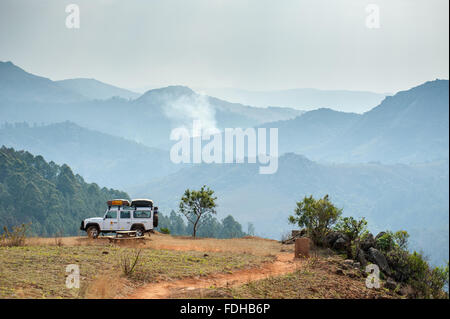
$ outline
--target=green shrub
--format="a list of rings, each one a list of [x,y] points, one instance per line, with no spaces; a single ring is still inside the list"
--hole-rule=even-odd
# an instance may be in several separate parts
[[[327,195],[320,199],[316,200],[312,196],[305,197],[302,201],[298,202],[293,215],[289,216],[289,223],[298,225],[301,228],[306,227],[308,234],[316,245],[320,246],[324,246],[325,242],[325,237],[332,227],[336,222],[343,211],[337,208],[332,204]]]
[[[406,283],[411,275],[409,264],[409,252],[398,247],[396,247],[385,254],[388,263],[392,271],[392,276],[395,281]]]
[[[384,252],[388,252],[392,250],[395,246],[394,235],[391,231],[386,231],[385,233],[376,240],[376,247],[380,250]]]
[[[367,222],[364,217],[360,220],[359,221],[355,219],[352,217],[346,217],[342,218],[339,218],[338,222],[334,228],[335,230],[344,234],[347,235],[351,242],[360,237],[360,235],[366,232],[367,230]]]
[[[407,249],[408,244],[409,234],[405,231],[400,230],[393,234],[393,238],[395,243],[396,244],[402,249]]]
[[[415,298],[448,298],[448,294],[445,293],[443,289],[448,282],[448,268],[443,268],[439,267],[431,268],[425,258],[419,253],[415,252],[411,254],[410,253],[408,262],[411,275],[408,282],[415,290]]]
[[[160,227],[160,232],[164,234],[170,234],[171,233],[169,229],[164,227],[162,227],[161,229]]]

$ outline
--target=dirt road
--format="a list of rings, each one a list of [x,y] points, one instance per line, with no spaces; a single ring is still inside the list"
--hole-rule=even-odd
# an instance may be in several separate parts
[[[169,298],[173,293],[184,289],[188,291],[201,288],[208,288],[212,286],[217,287],[229,287],[239,285],[273,276],[281,275],[293,272],[302,266],[302,260],[293,260],[293,253],[280,253],[274,262],[266,263],[258,267],[234,271],[233,273],[219,273],[203,277],[182,279],[170,282],[153,283],[143,286],[127,297],[129,299],[154,299]]]

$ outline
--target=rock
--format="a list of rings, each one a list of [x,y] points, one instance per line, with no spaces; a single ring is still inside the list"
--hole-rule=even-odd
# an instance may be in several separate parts
[[[343,263],[351,267],[353,266],[354,262],[354,261],[350,259],[347,259],[343,261]]]
[[[346,250],[347,244],[346,240],[344,238],[340,237],[334,242],[333,246],[333,250],[334,249],[338,251],[342,251]]]
[[[390,290],[395,290],[397,286],[397,283],[391,278],[387,278],[386,282],[384,283],[384,287]]]
[[[328,247],[333,247],[333,246],[336,241],[342,234],[338,232],[334,231],[327,233],[325,240]]]
[[[341,263],[343,264],[339,264],[338,267],[344,270],[348,270],[350,267],[348,265]]]
[[[361,268],[361,266],[360,262],[355,262],[353,265],[353,267],[357,269]]]
[[[361,241],[360,246],[363,251],[368,251],[371,247],[375,247],[376,245],[376,241],[372,234],[370,233],[363,239],[365,240]]]
[[[368,259],[372,262],[379,266],[380,270],[384,272],[386,274],[390,275],[390,270],[388,264],[388,263],[385,257],[381,252],[376,249],[372,247],[372,248],[369,249],[368,255]]]
[[[402,296],[405,296],[409,298],[413,298],[414,296],[414,291],[411,286],[407,285],[406,286],[402,286],[398,291],[398,294]]]
[[[291,235],[292,238],[297,238],[301,237],[306,236],[307,231],[306,229],[302,229],[300,230],[292,230]]]
[[[358,273],[356,273],[352,271],[353,272],[348,272],[347,275],[348,277],[353,278],[359,278],[360,276],[360,274]]]
[[[344,271],[341,269],[337,269],[335,272],[336,274],[341,275],[345,275]]]
[[[365,267],[367,264],[367,260],[366,260],[364,251],[362,249],[358,249],[356,253],[356,259],[360,266]]]
[[[301,230],[292,230],[291,233],[291,237],[293,238],[300,237],[300,234]]]

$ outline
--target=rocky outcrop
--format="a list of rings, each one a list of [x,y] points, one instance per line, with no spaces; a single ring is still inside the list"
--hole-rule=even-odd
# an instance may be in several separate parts
[[[360,246],[360,248],[364,251],[368,251],[370,248],[375,247],[376,247],[376,240],[372,234],[370,233],[361,241]]]
[[[384,284],[384,287],[390,290],[395,290],[397,288],[398,284],[391,278],[387,278],[387,279]]]
[[[364,251],[363,250],[359,248],[360,249],[357,249],[355,258],[363,268],[364,267],[367,265],[367,262]]]
[[[385,256],[379,251],[376,249],[372,247],[373,248],[369,248],[367,256],[368,260],[379,266],[380,270],[384,272],[386,274],[390,275],[390,271],[388,263]]]
[[[342,233],[334,231],[333,231],[329,233],[328,233],[325,239],[327,246],[332,248],[337,251],[346,251],[350,244],[350,240],[349,240],[348,236]]]
[[[345,251],[347,247],[347,242],[344,238],[340,237],[334,242],[333,246],[332,246],[334,250],[339,251]]]
[[[292,230],[291,235],[290,237],[286,239],[281,241],[282,244],[294,244],[296,239],[299,238],[308,236],[307,235],[307,230],[305,229],[301,229],[303,230]]]

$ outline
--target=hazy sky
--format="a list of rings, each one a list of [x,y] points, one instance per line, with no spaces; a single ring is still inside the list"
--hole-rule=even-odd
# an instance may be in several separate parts
[[[437,78],[449,78],[448,0],[327,0],[118,0],[27,0],[0,0],[0,61],[9,60],[30,72],[56,80],[77,77],[89,77],[127,88],[181,84],[193,87],[232,87],[254,90],[268,90],[309,87],[327,89],[369,90],[379,92],[394,92]],[[78,4],[80,9],[80,29],[68,29],[65,25],[66,16],[65,7],[71,3]],[[372,2],[380,7],[380,29],[366,28],[366,6]]]

